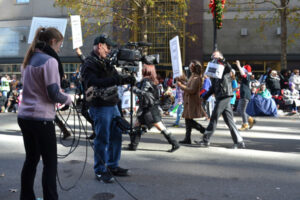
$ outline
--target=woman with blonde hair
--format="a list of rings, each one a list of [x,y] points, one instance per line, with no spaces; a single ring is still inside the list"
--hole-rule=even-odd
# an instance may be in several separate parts
[[[207,117],[207,115],[202,106],[203,101],[200,97],[200,90],[202,87],[202,66],[200,62],[196,60],[192,60],[190,63],[189,67],[192,74],[190,78],[188,80],[187,84],[185,84],[181,81],[178,78],[177,84],[184,92],[184,96],[183,100],[184,104],[184,109],[182,117],[185,118],[186,132],[186,134],[184,140],[180,141],[179,142],[179,143],[184,144],[191,144],[191,134],[192,128],[194,128],[199,131],[203,134],[205,132],[205,128],[199,123],[198,123],[193,119],[196,118]]]
[[[57,200],[58,198],[56,183],[57,167],[57,147],[54,123],[55,113],[55,107],[56,103],[68,105],[71,104],[71,97],[61,91],[60,82],[63,72],[62,65],[57,54],[60,50],[61,45],[63,41],[63,36],[56,28],[39,28],[36,32],[34,39],[27,52],[21,69],[23,85],[23,94],[22,101],[19,108],[18,119],[18,123],[21,129],[25,148],[26,156],[21,175],[21,189],[20,200],[36,199],[33,188],[37,165],[42,157],[44,167],[42,175],[43,199]]]
[[[137,95],[139,99],[139,107],[137,113],[137,121],[135,125],[135,129],[133,133],[131,133],[130,138],[131,142],[128,147],[128,150],[136,150],[140,140],[142,133],[146,130],[143,130],[142,126],[146,126],[149,130],[154,126],[155,126],[173,147],[168,152],[174,152],[179,148],[179,144],[162,122],[162,120],[159,108],[159,91],[157,86],[158,82],[155,67],[154,65],[144,65],[142,71],[143,79],[137,85],[133,90]]]

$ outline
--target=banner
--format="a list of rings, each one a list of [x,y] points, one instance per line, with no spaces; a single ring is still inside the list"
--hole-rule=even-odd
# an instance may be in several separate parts
[[[31,44],[34,38],[36,30],[41,27],[46,27],[44,28],[53,27],[59,30],[64,37],[65,33],[65,32],[67,24],[67,19],[63,18],[53,18],[37,17],[33,17],[32,20],[31,26],[28,38],[28,44]]]

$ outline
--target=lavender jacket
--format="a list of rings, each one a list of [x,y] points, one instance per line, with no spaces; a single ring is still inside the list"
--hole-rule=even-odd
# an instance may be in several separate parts
[[[25,69],[22,66],[21,73],[22,71],[23,92],[23,96],[22,101],[19,108],[18,117],[23,119],[40,120],[52,121],[55,117],[55,107],[56,103],[59,103],[69,105],[72,101],[70,96],[62,92],[60,86],[60,78],[58,68],[58,63],[56,59],[38,50],[36,50]]]

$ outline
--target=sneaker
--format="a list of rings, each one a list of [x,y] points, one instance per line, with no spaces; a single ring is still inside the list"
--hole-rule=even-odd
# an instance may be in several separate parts
[[[200,141],[193,141],[197,144],[201,146],[199,147],[204,147],[208,148],[210,146],[210,142],[209,142],[202,140]]]
[[[241,143],[237,143],[232,146],[232,149],[245,149],[246,147],[245,148],[245,143],[243,142],[239,142]]]
[[[241,128],[237,129],[240,131],[244,131],[249,129],[249,125],[247,124],[242,124]]]
[[[248,121],[249,125],[249,129],[251,129],[254,125],[256,122],[256,120],[251,117],[249,117]]]
[[[172,127],[178,128],[179,126],[180,125],[173,124]]]
[[[115,167],[115,168],[108,167],[109,171],[115,176],[129,176],[129,170],[124,168],[119,167]]]
[[[114,178],[111,173],[107,172],[102,172],[104,173],[96,173],[95,176],[96,174],[96,179],[99,181],[101,181],[105,183],[112,183],[114,182]]]

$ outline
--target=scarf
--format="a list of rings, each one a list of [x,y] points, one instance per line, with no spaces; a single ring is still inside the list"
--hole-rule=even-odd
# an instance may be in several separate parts
[[[58,63],[59,74],[60,76],[60,80],[61,82],[64,75],[64,72],[62,64],[60,59],[56,52],[47,44],[44,42],[38,42],[35,47],[39,49],[48,55],[56,59]]]

